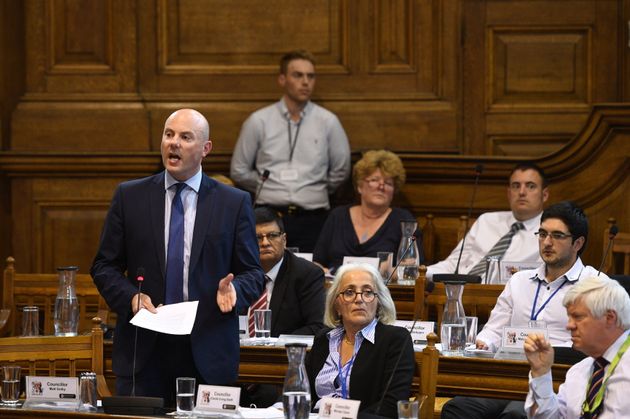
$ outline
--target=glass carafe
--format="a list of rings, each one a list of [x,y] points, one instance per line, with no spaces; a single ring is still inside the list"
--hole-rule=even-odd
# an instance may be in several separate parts
[[[402,237],[398,248],[397,257],[397,262],[398,266],[397,271],[398,283],[405,285],[413,285],[418,275],[419,259],[419,253],[417,244],[414,235],[417,228],[417,223],[414,219],[407,221],[401,221],[401,225]]]
[[[466,321],[465,314],[462,302],[462,298],[465,282],[444,282],[444,285],[447,299],[445,304],[442,318],[441,333],[441,341],[444,355],[462,355],[464,351],[466,343]]]
[[[311,396],[309,383],[304,362],[307,345],[299,343],[294,343],[285,345],[289,364],[285,378],[283,388],[283,399],[284,417],[288,419],[308,419],[311,408]]]
[[[77,336],[79,317],[79,306],[76,294],[76,273],[78,270],[78,266],[69,266],[67,267],[61,267],[57,268],[59,280],[59,286],[54,309],[54,322],[55,336]]]

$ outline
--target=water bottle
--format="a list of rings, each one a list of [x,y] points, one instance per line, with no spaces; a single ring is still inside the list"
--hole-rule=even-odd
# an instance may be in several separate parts
[[[398,283],[405,285],[414,285],[417,277],[418,277],[419,259],[419,250],[414,235],[417,228],[417,223],[414,219],[407,221],[401,221],[402,237],[398,248],[397,259],[398,266],[397,271]]]
[[[79,306],[75,288],[77,266],[70,266],[66,267],[61,267],[57,268],[59,280],[59,287],[55,303],[54,312],[54,322],[55,336],[77,336],[79,317]]]
[[[287,419],[308,419],[311,408],[311,396],[309,383],[304,362],[307,345],[300,343],[285,344],[289,364],[285,378],[283,388],[283,399],[284,417]]]

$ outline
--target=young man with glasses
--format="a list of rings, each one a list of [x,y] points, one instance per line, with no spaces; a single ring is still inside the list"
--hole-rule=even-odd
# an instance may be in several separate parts
[[[499,297],[487,323],[477,337],[477,348],[496,351],[500,345],[503,327],[508,326],[526,327],[530,321],[541,321],[546,323],[551,344],[555,346],[572,346],[571,333],[565,328],[568,320],[566,311],[562,303],[564,296],[579,280],[598,275],[597,269],[583,264],[580,256],[586,245],[588,234],[588,220],[582,209],[571,202],[565,201],[551,206],[543,212],[540,226],[536,234],[540,255],[544,263],[537,269],[520,271],[512,276]],[[495,417],[499,418],[516,417],[525,417],[524,402],[477,398],[457,397],[446,403],[442,411],[442,418],[451,418],[460,417],[465,412],[469,419]],[[602,272],[599,277],[607,277]]]

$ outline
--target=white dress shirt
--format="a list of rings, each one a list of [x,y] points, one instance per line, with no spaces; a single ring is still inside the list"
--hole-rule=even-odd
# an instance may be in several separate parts
[[[530,372],[529,391],[525,405],[528,418],[545,419],[557,418],[580,419],[582,404],[585,400],[588,383],[593,371],[594,358],[588,357],[576,364],[568,370],[565,381],[560,387],[557,396],[553,391],[553,385],[551,371],[539,377],[532,378]],[[603,402],[603,407],[598,419],[615,419],[630,418],[630,398],[628,390],[630,386],[630,349],[621,358],[613,373],[608,380]],[[629,332],[627,329],[607,350],[604,354],[604,358],[611,362],[628,336]],[[536,414],[532,415],[530,411],[535,402],[537,406]],[[607,371],[611,364],[606,367]]]
[[[255,192],[261,181],[261,174],[268,169],[270,174],[260,192],[256,203],[277,206],[297,205],[310,210],[329,207],[328,195],[335,191],[339,185],[347,179],[350,173],[350,149],[347,136],[335,114],[311,102],[305,106],[299,125],[291,119],[284,101],[280,101],[254,112],[243,124],[232,158],[230,175],[237,185],[251,192]],[[291,133],[291,144],[295,146],[292,156],[289,141],[289,124]],[[291,176],[281,177],[288,172],[292,172]]]
[[[568,320],[565,308],[562,303],[565,294],[579,279],[597,275],[597,270],[590,266],[584,266],[579,256],[571,269],[561,277],[548,281],[545,276],[545,267],[543,263],[538,269],[518,271],[508,281],[503,291],[500,295],[487,323],[476,338],[487,344],[490,350],[496,351],[500,345],[504,326],[527,327],[532,317],[532,311],[538,314],[534,320],[545,321],[549,332],[549,340],[553,346],[572,346],[570,331],[565,330]],[[542,310],[540,308],[547,302]]]
[[[510,229],[513,223],[518,222],[511,211],[503,211],[499,212],[490,212],[480,215],[468,232],[459,267],[459,273],[468,273],[492,248]],[[539,229],[542,212],[536,216],[523,222],[525,228],[517,232],[513,237],[510,245],[501,260],[515,262],[527,262],[542,263],[539,253],[539,247],[538,240],[534,233]],[[461,240],[448,257],[444,260],[427,267],[427,278],[431,278],[434,273],[454,273],[462,244]]]

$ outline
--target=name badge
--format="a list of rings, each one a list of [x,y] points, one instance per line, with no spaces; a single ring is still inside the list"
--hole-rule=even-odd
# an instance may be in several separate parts
[[[71,399],[78,400],[78,377],[52,377],[26,376],[26,399],[53,399],[57,400],[62,399]]]
[[[237,387],[218,386],[210,385],[200,385],[197,392],[196,411],[221,411],[234,413],[238,409],[241,389]]]
[[[426,343],[428,334],[434,332],[434,322],[422,321],[417,322],[411,331],[413,321],[403,320],[396,320],[395,325],[406,328],[410,333],[412,337],[413,344],[417,345]]]
[[[542,334],[548,341],[548,330],[545,328],[514,327],[513,327],[504,327],[503,330],[501,345],[504,349],[508,349],[511,351],[517,351],[521,352],[524,351],[523,346],[528,335],[533,333]]]
[[[295,169],[284,169],[280,171],[280,179],[283,181],[294,181],[298,179],[298,171]]]
[[[368,264],[372,266],[378,270],[379,266],[379,259],[375,257],[366,257],[348,256],[344,256],[343,260],[343,264],[356,263],[364,263]]]
[[[360,401],[339,398],[327,397],[323,397],[320,403],[319,416],[320,418],[341,419],[347,419],[349,418],[356,419],[357,417],[360,404]]]

